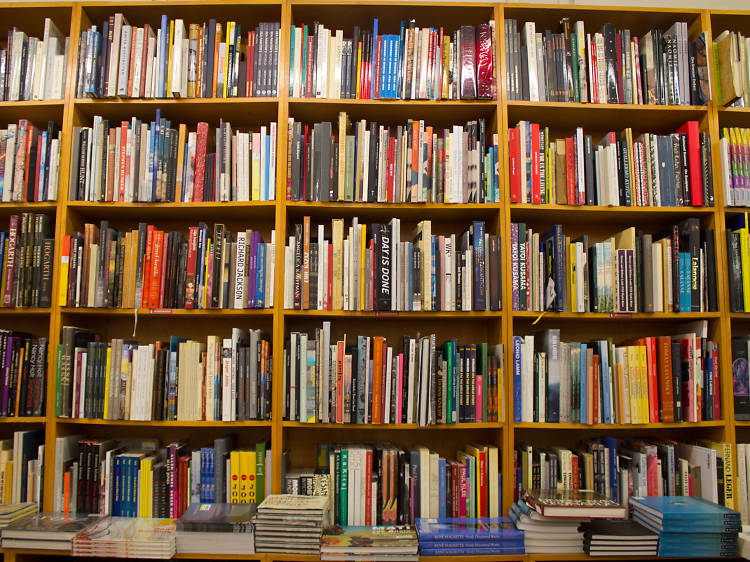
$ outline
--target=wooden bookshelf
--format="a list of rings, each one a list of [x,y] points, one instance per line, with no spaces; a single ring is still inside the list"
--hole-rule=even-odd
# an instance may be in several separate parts
[[[64,101],[0,102],[0,120],[58,121],[63,131],[58,202],[0,204],[0,223],[13,213],[38,212],[54,217],[56,241],[52,309],[0,309],[0,327],[22,329],[49,336],[46,416],[0,419],[1,438],[19,427],[38,426],[45,428],[45,457],[54,460],[55,437],[78,432],[96,436],[197,435],[206,440],[230,433],[270,438],[273,457],[272,491],[280,492],[282,450],[289,449],[290,468],[312,467],[317,441],[371,441],[383,439],[404,447],[420,442],[449,455],[473,440],[490,441],[501,449],[504,514],[512,503],[514,443],[523,439],[572,445],[592,435],[656,435],[687,439],[709,436],[736,444],[738,437],[750,441],[750,422],[734,421],[730,345],[732,333],[750,333],[750,313],[729,313],[724,216],[741,211],[723,205],[719,158],[719,131],[722,126],[750,126],[750,108],[718,108],[714,100],[705,106],[658,106],[512,101],[506,99],[503,21],[506,17],[554,28],[562,16],[584,20],[591,29],[611,20],[639,35],[653,27],[667,28],[675,21],[688,21],[691,38],[704,30],[709,38],[728,28],[750,33],[750,12],[472,2],[295,0],[120,0],[90,2],[0,3],[1,34],[11,25],[41,37],[44,17],[51,17],[70,38]],[[330,319],[334,330],[384,335],[393,338],[404,333],[431,333],[505,344],[502,421],[433,426],[310,424],[282,420],[283,394],[282,383],[284,337],[293,329],[311,330]],[[409,223],[429,217],[434,223],[462,229],[471,220],[486,220],[489,232],[503,235],[503,310],[496,312],[402,312],[300,311],[283,309],[283,254],[289,227],[306,215],[317,223],[356,216],[366,222],[398,217]],[[711,336],[720,343],[722,420],[693,423],[615,424],[513,423],[512,335],[534,333],[550,327],[562,327],[566,334],[592,338],[602,333],[672,330],[682,322],[707,319]],[[105,338],[130,336],[136,320],[140,342],[175,332],[192,337],[225,332],[234,326],[263,327],[273,342],[272,420],[227,422],[120,421],[56,418],[54,412],[56,351],[63,324],[91,327]],[[85,223],[104,219],[129,227],[143,220],[180,228],[199,220],[263,226],[276,229],[274,308],[257,310],[95,309],[67,307],[58,302],[59,260],[62,238]],[[515,312],[511,311],[510,223],[555,224],[594,233],[615,232],[616,225],[634,225],[652,229],[692,216],[715,229],[719,312],[606,314]],[[490,132],[499,132],[503,180],[499,202],[490,204],[371,204],[285,201],[288,117],[307,122],[334,120],[341,110],[353,119],[374,118],[381,123],[400,124],[413,117],[441,126],[484,117]],[[278,122],[277,200],[268,202],[184,203],[106,203],[67,201],[73,126],[88,125],[96,114],[110,119],[151,118],[157,109],[174,122],[218,121],[220,117],[242,126]],[[716,206],[704,208],[595,207],[508,204],[508,129],[521,119],[547,124],[556,132],[582,126],[588,131],[618,130],[630,126],[640,131],[671,132],[688,120],[698,120],[702,130],[711,133]],[[156,23],[161,14],[199,22],[213,17],[255,25],[258,21],[281,21],[278,98],[180,99],[78,99],[74,97],[79,31],[120,11],[134,24]],[[401,19],[415,18],[418,24],[438,27],[495,20],[498,100],[465,101],[341,100],[289,98],[288,91],[289,25],[317,21],[330,28],[368,25],[377,16],[382,30],[393,32]],[[428,562],[588,560],[584,555],[515,555],[511,556],[421,557]],[[287,555],[214,556],[182,554],[178,558],[303,562],[317,557]],[[5,560],[41,560],[69,553],[32,550],[4,551]],[[45,462],[43,509],[52,510],[53,462]]]

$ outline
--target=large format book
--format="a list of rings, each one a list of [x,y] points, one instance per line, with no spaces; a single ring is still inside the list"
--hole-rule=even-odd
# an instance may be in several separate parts
[[[130,557],[166,559],[172,558],[176,552],[175,535],[175,522],[169,519],[134,518],[116,517],[103,517],[77,534],[72,541],[72,551],[74,556]]]
[[[560,491],[551,489],[533,489],[525,492],[523,498],[529,506],[544,516],[572,517],[611,518],[624,518],[627,513],[627,508],[608,498],[594,491],[586,490],[564,490]]]
[[[383,555],[414,555],[415,560],[419,546],[416,533],[413,529],[400,527],[376,526],[372,527],[354,526],[346,527],[333,527],[326,530],[321,539],[321,557],[328,555],[336,555],[356,558]]]
[[[251,520],[257,510],[255,504],[241,504],[219,503],[210,504],[204,503],[191,503],[187,510],[177,522],[177,532],[247,532],[251,524]]]
[[[84,515],[76,515],[60,513],[37,513],[14,522],[8,527],[2,530],[2,542],[3,548],[30,548],[67,550],[71,548],[71,540],[77,534],[96,521]]]
[[[655,496],[653,497],[630,497],[630,504],[635,513],[641,517],[643,522],[658,532],[681,533],[688,534],[696,532],[725,532],[738,531],[740,527],[740,513],[699,497],[689,496],[685,497]]]
[[[512,543],[523,539],[523,532],[514,527],[510,519],[506,518],[427,518],[421,517],[416,519],[416,528],[421,543],[425,541],[432,542],[496,542],[505,542]]]

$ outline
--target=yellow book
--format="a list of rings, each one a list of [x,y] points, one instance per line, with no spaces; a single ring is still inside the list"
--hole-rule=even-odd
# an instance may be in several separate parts
[[[109,414],[109,397],[110,381],[111,357],[111,346],[108,346],[106,353],[106,361],[104,377],[105,377],[104,405],[103,409],[104,415],[104,419],[110,419],[111,417]]]
[[[361,90],[360,86],[359,73],[361,66],[362,55],[361,50],[361,43],[355,47],[357,47],[357,60],[356,71],[355,76],[358,78],[355,78],[356,84],[356,99],[361,99]]]
[[[485,489],[486,491],[487,481],[486,483],[487,474],[486,467],[484,471],[479,470],[481,454],[485,452],[485,463],[487,448],[474,444],[469,444],[464,447],[464,450],[469,454],[475,458],[477,470],[475,477],[476,478],[474,488],[474,504],[477,517],[487,517],[487,513],[482,508],[482,498],[480,490]]]
[[[207,240],[207,247],[204,267],[206,272],[210,271],[209,270],[209,258],[211,254],[212,248],[212,241],[209,237]],[[202,288],[202,308],[204,309],[208,308],[207,303],[207,290],[208,286],[206,283]]]
[[[635,361],[634,346],[626,346],[626,364],[623,368],[627,371],[629,399],[630,409],[630,415],[631,423],[638,423],[639,417],[639,412],[637,394],[637,385],[635,373]]]
[[[259,132],[250,134],[252,144],[251,153],[251,159],[252,163],[251,167],[252,185],[252,201],[260,200],[261,148],[261,144],[262,140]]]
[[[241,486],[240,482],[241,462],[241,451],[235,450],[230,452],[230,491],[229,502],[234,504],[241,503],[240,498],[240,490]]]
[[[332,284],[332,310],[343,310],[343,304],[342,280],[343,274],[343,233],[344,223],[343,219],[332,219],[332,228],[333,259],[332,270],[333,275]]]
[[[171,69],[173,62],[173,52],[174,30],[174,21],[173,18],[170,22],[169,36],[168,47],[168,52],[167,69]],[[171,72],[167,72],[167,96],[172,98],[171,81]]]
[[[646,346],[638,346],[639,380],[640,387],[639,391],[641,419],[641,423],[649,423],[648,389],[647,364]]]
[[[150,475],[152,462],[152,457],[142,458],[140,462],[138,508],[139,517],[151,517],[147,510],[148,497],[150,497],[151,493],[150,487],[148,485],[147,475]]]
[[[5,469],[4,487],[3,494],[3,503],[11,503],[12,499],[12,491],[13,469],[13,461],[6,462]]]
[[[234,36],[235,22],[231,21],[227,23],[225,42],[226,46],[225,51],[223,75],[224,76],[222,97],[227,98],[227,89],[230,78],[228,74],[229,70],[230,46]]]
[[[734,471],[733,466],[734,462],[731,444],[727,442],[720,442],[707,440],[699,441],[702,446],[710,448],[716,451],[717,457],[723,459],[724,475],[724,506],[730,509],[735,509],[734,488]]]
[[[69,259],[65,249],[61,249],[61,254],[60,273],[58,291],[58,302],[62,305],[67,305],[68,283]],[[7,268],[3,268],[2,290],[4,295],[5,288]],[[4,255],[7,255],[7,239],[6,241],[4,251]]]
[[[243,452],[244,459],[244,464],[242,474],[244,489],[241,495],[241,503],[257,503],[257,484],[256,463],[257,455],[256,451],[252,450]]]
[[[745,216],[744,227],[733,231],[739,234],[742,278],[743,287],[744,309],[746,312],[750,312],[750,233],[748,229],[748,216],[746,212]]]
[[[365,285],[364,281],[365,277],[366,245],[366,224],[360,224],[361,231],[360,238],[361,243],[360,272],[359,278],[360,280],[360,309],[363,309],[365,300]]]
[[[570,303],[570,310],[574,311],[578,311],[576,278],[576,259],[575,244],[571,244],[569,241],[569,237],[565,237],[568,241],[567,246],[569,254],[568,267],[568,274],[569,280],[568,284],[569,294],[568,302]]]
[[[186,124],[182,123],[179,126],[178,139],[178,143],[177,147],[178,151],[177,158],[176,178],[175,197],[175,201],[182,201],[183,175],[184,155],[185,141],[187,133]]]

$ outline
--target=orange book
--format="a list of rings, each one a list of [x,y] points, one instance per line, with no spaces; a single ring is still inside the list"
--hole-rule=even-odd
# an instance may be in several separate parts
[[[28,382],[23,380],[24,363],[30,359],[30,340],[26,339],[24,347],[20,355],[19,360],[18,371],[16,377],[17,384],[16,385],[15,412],[16,417],[20,416],[19,409],[19,404],[21,400],[21,394],[20,396],[21,387],[26,385]],[[23,409],[20,409],[21,413],[23,413]]]
[[[372,423],[382,423],[382,407],[381,409],[382,395],[381,389],[382,383],[382,375],[383,347],[385,338],[377,336],[373,338],[373,357],[372,402],[371,407],[372,419]]]
[[[63,513],[70,513],[70,479],[71,475],[69,471],[64,473],[63,480],[63,491],[64,495],[63,506]]]
[[[134,66],[135,60],[136,38],[136,34],[137,28],[133,26],[132,31],[131,44],[130,46],[131,50],[130,54],[128,76],[127,89],[126,93],[127,97],[132,97],[133,91]]]
[[[661,336],[657,338],[657,345],[658,359],[657,363],[659,375],[660,395],[660,402],[659,406],[661,413],[661,422],[675,422],[674,415],[673,375],[672,370],[671,345],[671,338],[667,336]]]
[[[158,308],[160,303],[161,276],[163,266],[162,253],[163,249],[164,231],[156,230],[153,236],[153,240],[151,275],[149,289],[149,302],[151,308]]]
[[[249,31],[248,34],[246,62],[246,97],[252,97],[252,91],[254,72],[255,62],[254,55],[255,35],[255,31]]]
[[[119,166],[119,183],[118,190],[119,188],[118,202],[125,202],[126,176],[127,164],[126,160],[127,156],[128,121],[122,121],[119,129],[121,137],[120,142],[120,151],[118,164]]]
[[[154,227],[152,224],[147,227],[147,236],[145,249],[144,262],[142,270],[142,277],[141,284],[142,290],[141,307],[146,308],[150,307],[149,291],[151,276],[151,259],[153,247]]]
[[[26,143],[25,150],[25,154],[24,179],[22,189],[22,201],[28,201],[28,192],[27,188],[28,184],[28,177],[29,171],[32,166],[30,159],[30,153],[35,130],[34,124],[28,123],[27,132],[25,139]]]
[[[212,97],[217,97],[217,86],[219,54],[219,45],[221,41],[221,35],[222,27],[220,23],[216,23],[216,29],[214,47],[214,60],[213,58],[214,65],[213,72]]]
[[[420,167],[419,156],[421,151],[419,149],[419,122],[416,120],[412,122],[412,156],[411,181],[411,198],[410,202],[419,202],[420,200],[421,194],[418,189],[418,175],[420,172]]]
[[[659,422],[659,405],[658,400],[659,392],[658,388],[659,386],[657,370],[656,351],[656,347],[655,338],[651,337],[639,338],[633,341],[632,345],[644,347],[646,351],[646,385],[649,423]]]

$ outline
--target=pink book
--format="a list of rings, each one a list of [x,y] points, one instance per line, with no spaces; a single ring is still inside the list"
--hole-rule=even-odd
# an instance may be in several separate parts
[[[477,371],[476,376],[475,385],[476,393],[475,422],[481,422],[485,421],[483,414],[483,374]]]
[[[399,353],[397,357],[397,372],[398,382],[397,389],[403,389],[403,353]],[[397,423],[401,423],[403,407],[402,398],[402,392],[398,391],[397,392],[396,422]]]
[[[459,463],[460,494],[460,499],[459,503],[460,507],[459,517],[463,518],[466,517],[466,507],[468,492],[468,484],[466,474],[466,466]]]
[[[163,257],[162,258],[164,265],[161,269],[160,283],[160,287],[158,299],[158,308],[165,308],[165,293],[166,273],[168,268],[168,264],[166,261],[168,250],[167,238],[168,234],[166,232],[163,234],[162,253]]]
[[[442,272],[446,272],[445,255],[445,236],[439,236],[438,239],[439,247],[439,251],[440,267]],[[440,277],[440,297],[439,310],[446,310],[445,289],[445,274],[443,273]]]

